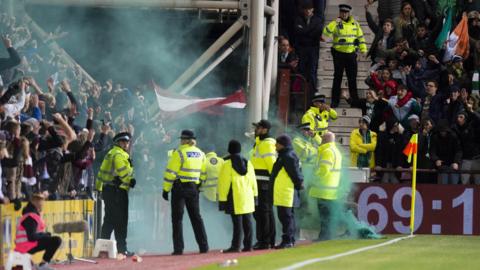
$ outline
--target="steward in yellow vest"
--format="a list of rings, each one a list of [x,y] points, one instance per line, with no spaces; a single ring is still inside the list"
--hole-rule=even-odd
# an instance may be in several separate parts
[[[133,177],[133,169],[128,151],[130,146],[131,136],[128,132],[117,133],[113,139],[114,145],[112,149],[108,152],[103,161],[99,171],[96,183],[96,189],[102,192],[102,196],[105,206],[105,211],[104,222],[102,226],[101,235],[101,239],[110,239],[113,231],[115,232],[115,238],[117,242],[117,249],[119,253],[130,257],[134,254],[128,251],[126,241],[127,236],[128,214],[128,190],[135,187],[136,181]]]
[[[310,123],[305,123],[298,126],[297,127],[301,133],[298,133],[294,138],[292,144],[293,144],[293,148],[296,154],[302,163],[303,164],[314,164],[316,160],[317,154],[317,150],[321,143],[321,137],[314,133],[310,128]]]
[[[201,186],[200,190],[207,199],[212,202],[216,202],[218,199],[217,191],[217,187],[218,177],[222,166],[224,162],[223,158],[218,157],[215,152],[211,151],[211,152],[206,153],[206,178],[205,182]]]
[[[309,191],[309,196],[317,199],[318,204],[318,208],[320,212],[321,224],[321,229],[319,239],[323,240],[331,238],[335,227],[331,226],[333,211],[335,208],[337,200],[339,197],[338,191],[340,182],[340,176],[342,164],[342,156],[335,143],[335,134],[328,132],[322,137],[323,143],[318,150],[317,169],[315,173],[315,179]]]
[[[228,147],[229,156],[225,158],[225,162],[221,169],[218,182],[218,192],[220,209],[231,215],[233,226],[233,234],[230,248],[223,250],[223,253],[239,252],[241,245],[241,236],[243,230],[243,247],[242,251],[251,251],[253,234],[251,219],[251,214],[255,209],[255,198],[258,196],[257,183],[254,170],[252,163],[241,156],[241,144],[235,140],[230,140]]]
[[[254,168],[257,181],[258,191],[258,203],[256,206],[254,216],[256,220],[256,232],[257,242],[253,248],[257,250],[266,249],[275,246],[275,221],[273,213],[272,196],[270,181],[270,177],[276,158],[275,139],[271,138],[269,134],[271,127],[271,123],[266,120],[262,120],[257,123],[253,123],[255,130],[256,141],[251,155],[250,160]]]
[[[182,255],[184,247],[182,220],[185,206],[186,206],[193,228],[194,233],[201,253],[207,253],[209,249],[205,230],[199,207],[199,186],[206,181],[206,159],[205,155],[200,149],[196,147],[196,138],[192,130],[182,130],[180,138],[180,145],[172,154],[169,160],[164,174],[163,189],[162,197],[168,202],[168,193],[172,190],[171,211],[172,216],[173,242],[174,250],[172,255]]]
[[[276,148],[278,153],[278,157],[272,170],[271,181],[273,185],[273,203],[277,208],[278,217],[282,225],[282,242],[274,248],[278,249],[289,248],[294,247],[295,241],[294,235],[296,230],[294,216],[294,207],[298,207],[300,204],[300,200],[298,191],[303,189],[303,175],[301,171],[299,160],[292,148],[292,143],[290,137],[287,135],[281,135],[276,140]]]
[[[315,135],[319,135],[320,137],[327,131],[330,120],[335,121],[337,118],[337,112],[329,107],[326,103],[325,95],[318,94],[317,92],[312,100],[313,106],[303,115],[301,120],[302,124],[309,124],[311,129]]]

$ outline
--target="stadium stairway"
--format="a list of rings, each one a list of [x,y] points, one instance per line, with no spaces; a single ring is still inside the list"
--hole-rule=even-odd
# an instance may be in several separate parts
[[[344,162],[349,165],[349,158],[350,154],[349,145],[349,140],[350,134],[353,129],[358,127],[358,119],[362,116],[361,109],[352,108],[342,99],[339,106],[336,110],[338,114],[338,120],[329,123],[329,129],[336,134],[337,141],[344,155]],[[342,3],[351,5],[353,9],[351,13],[360,24],[364,33],[368,48],[370,48],[374,38],[374,34],[368,27],[365,15],[365,10],[364,6],[367,1],[351,0],[337,1],[327,0],[327,7],[325,13],[326,18],[325,23],[327,24],[338,17],[338,4]],[[319,66],[317,76],[318,80],[317,87],[317,91],[325,95],[329,102],[331,99],[331,88],[333,80],[333,72],[334,72],[332,56],[330,50],[332,43],[330,41],[320,43],[320,49]],[[368,75],[371,61],[363,59],[358,62],[357,86],[360,97],[365,97],[365,93],[368,88],[364,81]],[[341,86],[344,89],[348,89],[346,74],[344,74]],[[376,6],[373,6],[369,10],[376,17]]]

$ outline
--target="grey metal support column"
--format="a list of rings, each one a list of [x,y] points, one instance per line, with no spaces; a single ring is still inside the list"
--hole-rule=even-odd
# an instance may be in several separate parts
[[[277,88],[277,83],[278,61],[278,44],[279,22],[279,2],[282,0],[272,0],[272,6],[275,12],[275,14],[273,18],[274,22],[274,35],[273,56],[272,68],[271,83],[271,88],[270,88],[272,92],[276,92]]]
[[[250,39],[251,44],[250,55],[250,85],[248,103],[249,110],[248,113],[248,122],[250,123],[260,120],[262,116],[262,104],[263,70],[264,72],[263,64],[264,60],[263,45],[263,31],[264,9],[264,0],[252,0],[250,3],[251,12]]]
[[[274,47],[276,47],[275,40],[275,28],[276,22],[273,17],[271,17],[267,26],[266,50],[265,69],[264,85],[262,111],[262,118],[267,119],[268,117],[270,98],[273,88],[271,87],[272,83],[272,75],[273,69],[277,68],[273,65],[274,59],[278,58],[274,54]],[[276,1],[277,0],[272,0],[272,6]]]
[[[242,28],[244,24],[244,19],[240,18],[205,51],[185,72],[168,88],[168,90],[175,91],[180,89],[200,68],[217,52]]]

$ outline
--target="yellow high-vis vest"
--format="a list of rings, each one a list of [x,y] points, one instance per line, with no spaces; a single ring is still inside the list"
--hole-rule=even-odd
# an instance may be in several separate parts
[[[163,189],[168,192],[172,189],[174,182],[178,180],[182,183],[192,182],[198,185],[206,180],[206,158],[204,153],[200,149],[195,146],[185,145],[180,145],[179,148],[174,151],[169,159],[164,175]]]
[[[273,166],[276,160],[277,156],[275,144],[276,144],[276,140],[272,138],[266,138],[260,141],[259,137],[256,137],[256,141],[255,146],[252,150],[250,160],[252,163],[254,168],[257,181],[269,181],[271,172],[272,172]]]
[[[320,112],[319,108],[312,106],[302,117],[301,124],[310,123],[310,129],[316,133],[317,135],[321,136],[327,131],[329,124],[329,120],[335,121],[337,118],[337,113],[333,108],[328,111],[324,111]]]
[[[363,32],[359,23],[351,16],[350,16],[347,21],[344,21],[339,18],[331,22],[324,28],[323,35],[329,38],[332,38],[333,42],[332,48],[338,52],[347,53],[354,53],[358,50],[363,53],[367,53],[367,48]]]
[[[315,181],[309,191],[309,196],[316,198],[328,200],[336,200],[338,197],[338,190],[340,182],[341,169],[342,165],[342,157],[340,152],[336,146],[335,142],[332,142],[324,144],[319,147],[318,151],[317,168],[315,172]]]
[[[222,158],[218,157],[215,152],[210,152],[206,154],[206,172],[207,174],[205,183],[203,183],[201,187],[201,192],[202,190],[204,196],[210,201],[215,202],[217,201],[217,191],[218,177],[224,161]]]
[[[120,186],[118,187],[128,191],[130,188],[130,182],[133,177],[133,168],[130,163],[129,158],[129,154],[119,146],[115,145],[107,154],[104,159],[102,163],[99,171],[97,176],[96,185],[97,190],[102,191],[104,185]],[[114,181],[116,177],[120,182],[116,184]]]
[[[318,151],[317,150],[321,143],[321,137],[318,135],[316,135],[312,138],[307,138],[304,136],[299,135],[294,138],[292,142],[293,148],[299,159],[302,163],[306,164],[310,164],[315,163],[317,156]]]

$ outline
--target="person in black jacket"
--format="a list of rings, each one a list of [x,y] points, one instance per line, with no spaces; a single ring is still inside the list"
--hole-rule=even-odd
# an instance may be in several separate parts
[[[20,64],[21,60],[21,59],[19,55],[12,45],[12,41],[7,36],[3,37],[3,42],[8,52],[9,56],[8,58],[0,58],[0,73],[4,72],[4,71],[16,66]]]
[[[453,130],[459,138],[462,150],[461,170],[480,170],[480,134],[479,130],[480,124],[480,113],[472,111],[463,111],[458,114],[456,123]],[[461,175],[462,184],[469,184],[470,180],[471,174],[466,173]],[[475,184],[480,184],[480,174],[473,174]]]
[[[368,52],[367,56],[370,56],[373,62],[377,62],[381,59],[385,60],[385,56],[384,51],[392,49],[396,46],[395,45],[394,31],[393,20],[390,18],[385,19],[381,28],[374,20],[372,14],[368,10],[369,5],[366,5],[365,8],[366,12],[366,16],[367,22],[369,27],[375,35],[374,39],[370,48]]]
[[[281,135],[276,140],[276,149],[278,153],[278,157],[273,166],[272,173],[270,177],[270,183],[272,184],[273,196],[273,205],[277,206],[278,217],[282,225],[282,241],[279,245],[275,246],[276,249],[280,249],[293,247],[295,242],[295,230],[294,207],[299,207],[300,201],[298,191],[303,189],[303,175],[301,171],[299,159],[293,149],[291,138],[287,135]]]
[[[317,72],[319,57],[319,44],[322,32],[322,24],[320,19],[313,14],[314,9],[312,3],[307,1],[302,6],[302,15],[297,17],[295,21],[296,49],[299,59],[299,72],[306,78],[309,83],[311,91],[309,91],[309,98],[315,92],[317,80]]]
[[[385,100],[377,96],[374,90],[367,90],[366,94],[366,98],[362,98],[355,101],[351,99],[348,90],[342,90],[342,97],[353,107],[362,109],[362,115],[366,115],[370,117],[371,121],[369,127],[369,129],[377,133],[379,132],[379,127],[384,123],[385,119],[385,113],[389,107],[388,102]]]
[[[462,155],[462,149],[457,135],[449,128],[449,124],[447,120],[443,119],[438,122],[437,128],[432,137],[430,152],[430,157],[438,171],[438,182],[441,184],[459,184],[459,174],[454,172],[458,170],[461,163]]]
[[[386,122],[386,130],[378,133],[377,146],[375,150],[375,155],[376,169],[387,168],[391,169],[396,168],[398,169],[403,167],[405,161],[404,156],[402,152],[405,146],[405,141],[400,131],[401,129],[399,123],[394,119],[388,119]],[[399,183],[400,173],[385,172],[379,174],[383,183]]]
[[[290,43],[288,39],[284,37],[279,37],[279,43],[278,64],[278,68],[282,68],[289,69],[294,73],[295,73],[299,61],[298,57],[295,53],[290,46]]]
[[[61,238],[57,236],[53,236],[48,232],[44,232],[45,225],[41,219],[41,214],[45,198],[39,194],[34,194],[29,202],[22,211],[22,216],[20,225],[17,228],[16,246],[16,250],[22,249],[26,246],[25,242],[31,242],[29,243],[37,242],[36,246],[27,251],[30,254],[34,254],[41,251],[45,251],[42,261],[36,269],[43,270],[53,270],[48,264],[61,244],[62,242]],[[26,232],[26,238],[23,236],[22,229]],[[39,224],[39,221],[44,224]]]

